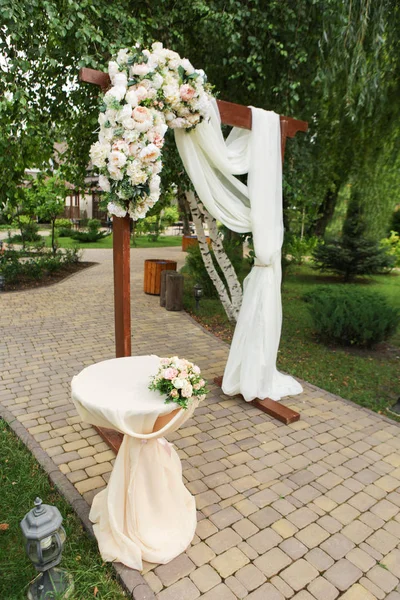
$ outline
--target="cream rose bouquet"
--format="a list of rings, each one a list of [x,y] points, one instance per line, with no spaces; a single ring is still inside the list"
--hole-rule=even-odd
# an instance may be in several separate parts
[[[144,217],[160,196],[160,173],[162,169],[161,153],[167,128],[179,128],[192,129],[209,116],[211,95],[204,71],[195,69],[188,59],[182,58],[176,52],[163,48],[162,43],[153,43],[151,50],[138,48],[120,50],[115,58],[109,64],[108,70],[112,86],[105,94],[100,108],[98,141],[91,146],[90,155],[92,163],[99,173],[99,186],[107,195],[107,211],[118,217],[123,217],[128,213],[135,220]]]
[[[166,395],[165,403],[169,403],[174,402],[186,410],[190,403],[197,399],[201,401],[205,399],[207,391],[206,388],[206,382],[201,377],[201,373],[199,367],[190,362],[185,359],[180,359],[176,356],[169,358],[161,358],[159,370],[156,375],[151,378],[149,389],[155,391],[159,391],[162,395]]]

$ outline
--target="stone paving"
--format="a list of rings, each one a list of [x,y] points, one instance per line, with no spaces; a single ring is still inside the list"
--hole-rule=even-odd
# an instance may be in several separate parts
[[[306,383],[303,395],[283,401],[300,412],[302,420],[286,427],[238,398],[227,398],[211,383],[211,395],[182,429],[170,436],[181,456],[186,487],[195,495],[198,511],[198,527],[191,548],[166,566],[145,565],[144,577],[151,589],[142,584],[133,592],[136,599],[181,600],[230,600],[235,598],[253,600],[334,600],[339,597],[344,600],[400,600],[400,433],[399,425]],[[113,323],[112,252],[105,250],[86,251],[85,258],[99,264],[53,286],[31,291],[0,295],[0,402],[25,426],[88,503],[107,484],[115,456],[90,425],[81,422],[70,400],[70,379],[85,366],[114,356]],[[173,313],[159,307],[159,299],[142,293],[143,264],[144,258],[169,257],[182,264],[185,256],[176,248],[132,250],[132,276],[133,354],[180,355],[195,360],[212,383],[213,376],[222,374],[229,347],[200,328],[183,313]]]

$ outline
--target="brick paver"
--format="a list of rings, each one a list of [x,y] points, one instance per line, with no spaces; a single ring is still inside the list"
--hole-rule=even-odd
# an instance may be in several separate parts
[[[398,425],[305,383],[303,395],[283,401],[301,413],[301,421],[285,427],[238,398],[225,397],[212,381],[214,376],[223,373],[229,347],[203,330],[183,313],[168,312],[159,307],[159,299],[142,293],[143,264],[144,258],[172,258],[181,266],[185,255],[176,248],[132,250],[132,312],[133,354],[182,355],[197,362],[210,382],[210,396],[183,428],[169,437],[178,449],[188,490],[197,497],[198,527],[191,547],[167,566],[144,565],[144,578],[159,600],[224,599],[274,600],[293,599],[400,600],[400,430]],[[88,502],[107,484],[115,457],[90,425],[81,422],[70,399],[70,378],[88,365],[114,356],[112,253],[106,250],[85,251],[85,259],[100,263],[56,285],[32,291],[0,295],[0,402],[21,422]],[[149,587],[139,585],[134,598],[149,598]]]

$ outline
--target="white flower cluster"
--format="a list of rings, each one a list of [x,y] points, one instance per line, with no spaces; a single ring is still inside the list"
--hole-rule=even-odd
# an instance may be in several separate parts
[[[180,359],[176,356],[169,358],[164,358],[160,359],[160,367],[156,375],[151,378],[149,389],[158,391],[163,394],[167,395],[165,403],[173,402],[186,409],[190,401],[197,398],[201,401],[205,399],[207,391],[206,388],[206,382],[201,377],[200,367],[184,359]]]
[[[93,166],[99,170],[99,184],[102,190],[108,193],[108,212],[121,218],[128,213],[135,220],[142,218],[160,197],[161,150],[168,127],[191,129],[208,117],[211,98],[204,71],[194,69],[189,60],[180,58],[178,53],[163,48],[162,43],[154,43],[151,50],[125,49],[119,51],[115,59],[109,63],[109,71],[112,87],[106,92],[98,121],[100,126],[98,141],[91,146],[90,155]]]

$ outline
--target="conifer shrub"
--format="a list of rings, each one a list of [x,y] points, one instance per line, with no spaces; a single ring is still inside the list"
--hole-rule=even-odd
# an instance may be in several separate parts
[[[314,329],[319,338],[325,342],[348,346],[352,345],[369,348],[389,338],[394,334],[400,322],[400,314],[398,310],[390,305],[384,296],[379,293],[346,285],[347,286],[321,286],[305,294],[303,298],[307,302],[309,311],[312,317]]]
[[[361,199],[357,192],[353,192],[346,215],[341,238],[328,243],[320,242],[313,253],[314,268],[323,271],[331,271],[338,274],[347,282],[353,281],[358,276],[369,275],[387,271],[394,267],[395,258],[388,253],[387,249],[381,246],[379,242],[368,237],[367,232],[367,226],[364,214],[364,207]]]
[[[78,231],[72,232],[71,237],[75,240],[79,242],[87,243],[94,242],[98,241],[106,237],[111,234],[109,232],[101,231],[100,228],[101,222],[97,219],[89,219],[87,226],[87,231]]]

